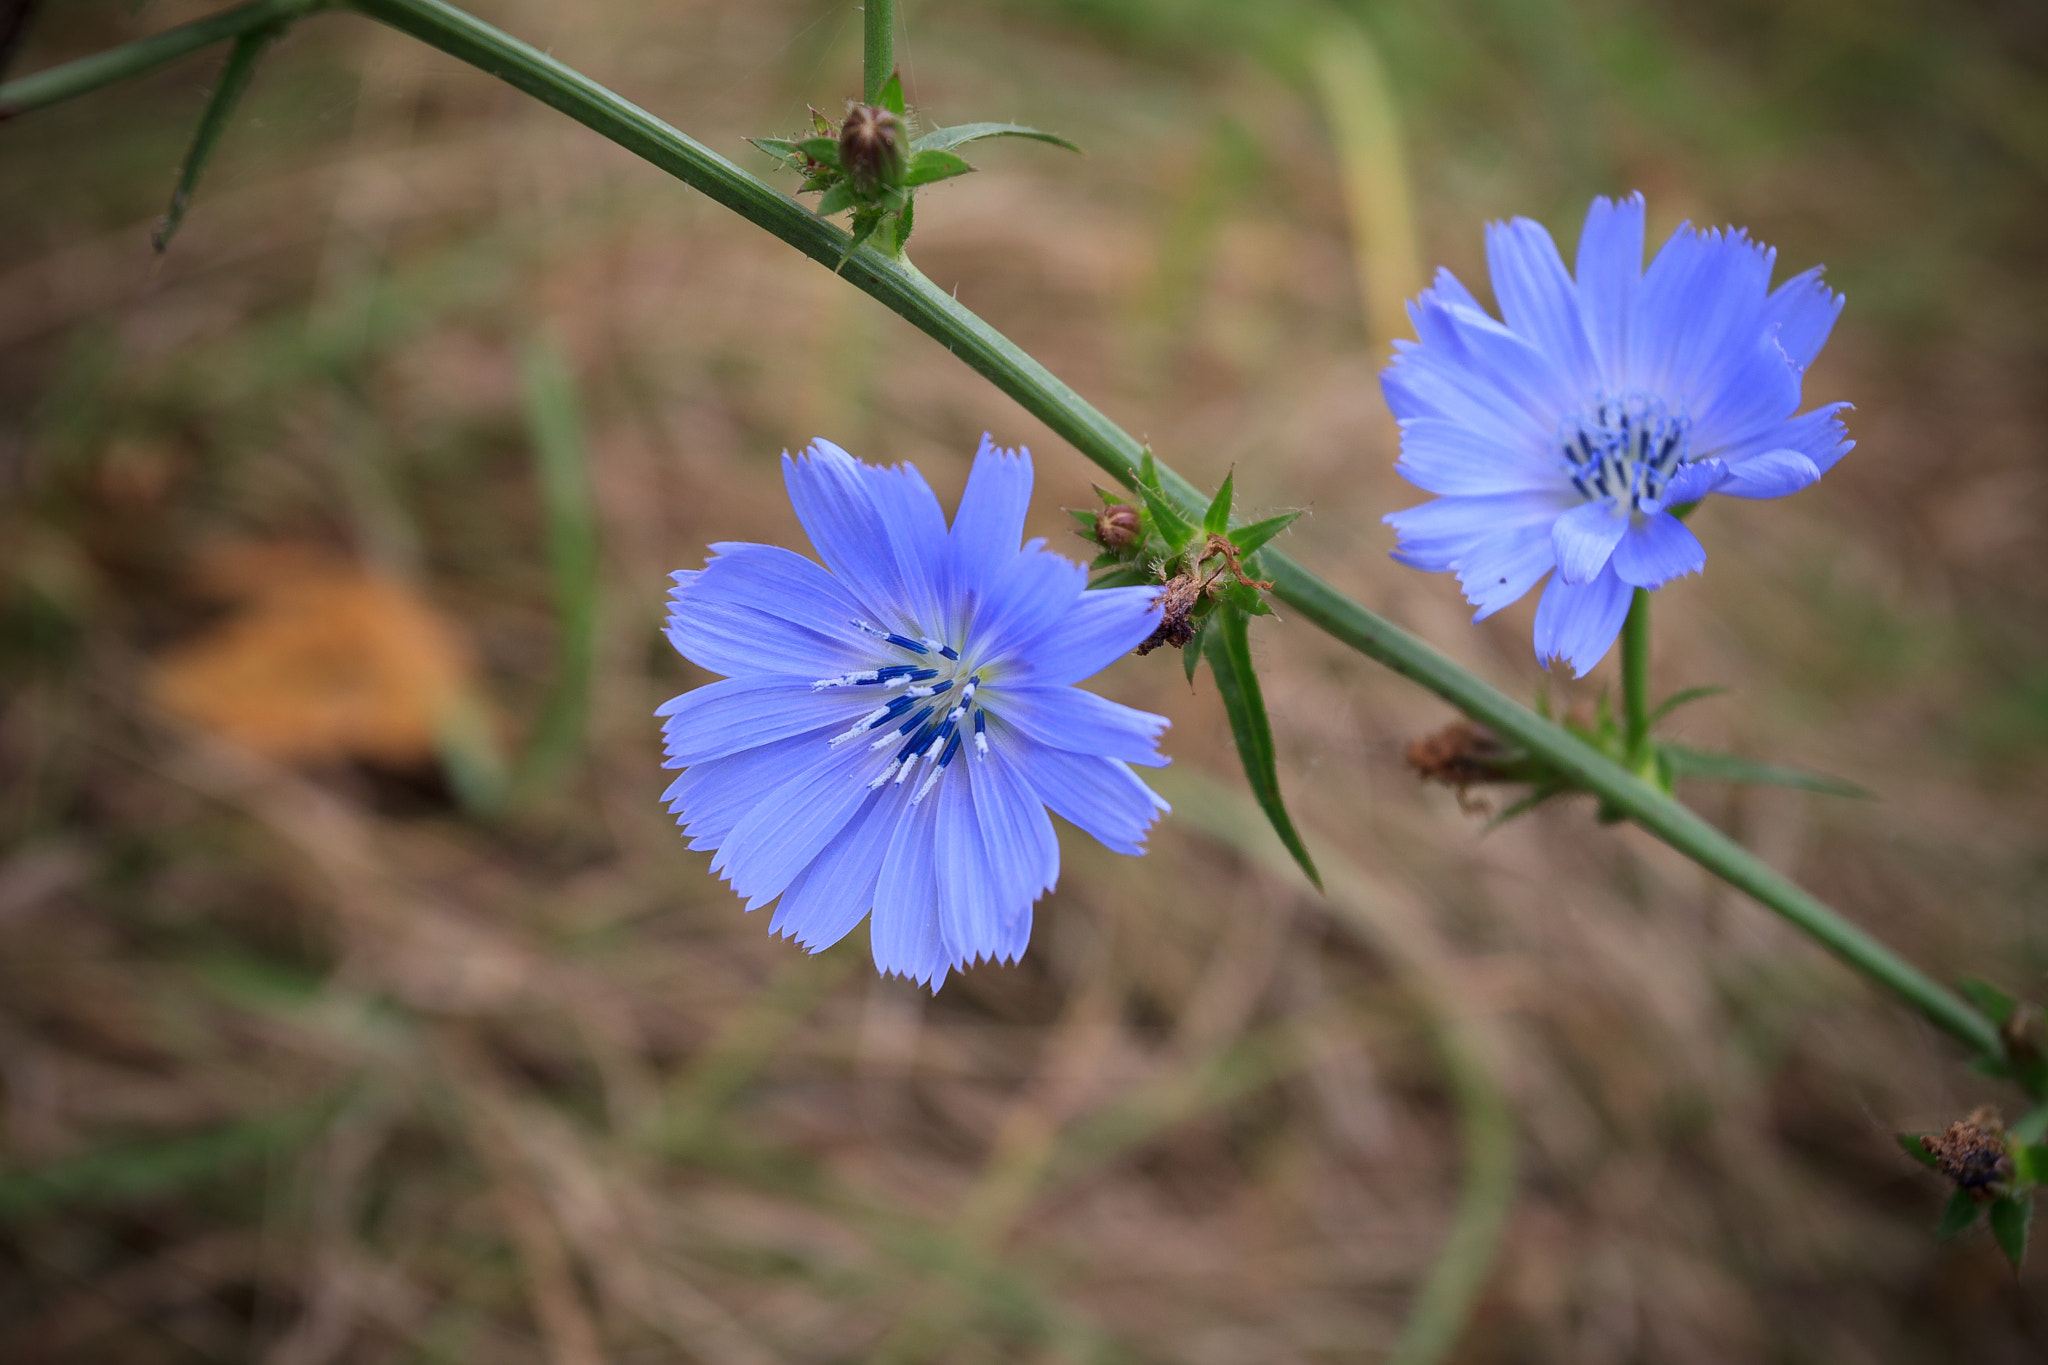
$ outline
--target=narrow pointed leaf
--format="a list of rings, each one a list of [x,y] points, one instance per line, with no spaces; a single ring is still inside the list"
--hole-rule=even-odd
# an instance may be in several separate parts
[[[797,150],[814,161],[836,168],[841,168],[838,143],[836,138],[828,136],[816,136],[799,141]]]
[[[1301,516],[1301,512],[1297,510],[1275,515],[1239,528],[1229,536],[1242,558],[1249,556],[1264,546]]]
[[[956,153],[944,150],[928,149],[915,152],[910,160],[904,184],[913,187],[972,173],[976,168]]]
[[[843,180],[827,189],[815,209],[816,215],[822,218],[832,216],[854,205],[857,201],[857,196],[850,181]]]
[[[2015,1141],[2008,1145],[2019,1178],[2026,1185],[2040,1185],[2048,1182],[2048,1144],[2035,1143],[2025,1144]]]
[[[1650,712],[1648,720],[1653,724],[1681,707],[1703,699],[1729,692],[1731,688],[1721,685],[1707,685],[1684,689],[1667,698]]]
[[[1975,1221],[1980,1207],[1968,1191],[1958,1188],[1954,1192],[1941,1217],[1936,1230],[1937,1237],[1944,1240],[1951,1239],[1969,1228]]]
[[[1205,618],[1195,625],[1195,634],[1182,649],[1182,657],[1186,679],[1192,687],[1204,650],[1204,637],[1209,625],[1209,618]]]
[[[1785,766],[1748,760],[1737,756],[1698,750],[1665,743],[1659,747],[1670,763],[1672,774],[1680,778],[1779,786],[1850,798],[1869,799],[1872,794],[1864,788],[1840,779]]]
[[[751,137],[746,140],[768,155],[785,160],[801,155],[801,148],[795,140],[767,137]]]
[[[1127,566],[1100,575],[1090,584],[1091,588],[1104,588],[1157,584],[1157,579],[1138,566]]]
[[[879,93],[877,103],[901,119],[905,117],[907,112],[900,74],[893,71]]]
[[[1252,792],[1282,842],[1317,889],[1322,890],[1321,878],[1287,811],[1279,789],[1275,749],[1259,684],[1250,659],[1246,616],[1232,608],[1220,608],[1211,615],[1203,632],[1205,649]]]
[[[262,51],[283,31],[284,25],[274,25],[244,33],[234,44],[201,117],[166,212],[151,236],[156,253],[164,253],[182,222],[196,186],[230,120],[236,105],[249,86]]]
[[[2001,1027],[2010,1019],[2017,1009],[2017,1003],[2013,997],[1997,987],[1980,979],[1966,977],[1957,981],[1957,990]]]
[[[2041,1104],[2010,1125],[2009,1133],[2018,1141],[2025,1144],[2038,1143],[2048,1138],[2048,1104]]]
[[[1569,786],[1560,784],[1549,784],[1540,786],[1490,819],[1484,828],[1488,832],[1532,811],[1541,805],[1572,790]]]
[[[915,152],[928,149],[947,150],[978,140],[995,137],[1019,137],[1048,143],[1079,153],[1081,148],[1064,137],[1025,126],[999,122],[977,122],[932,130],[916,139],[911,146]]]
[[[2016,1273],[2023,1265],[2034,1200],[2029,1196],[2008,1196],[1995,1201],[1990,1205],[1989,1222],[1994,1236]]]
[[[1206,511],[1203,523],[1204,534],[1221,535],[1227,532],[1233,494],[1234,470],[1226,477]]]
[[[1092,534],[1096,523],[1096,514],[1093,510],[1087,509],[1066,508],[1065,511]]]
[[[1913,1133],[1900,1133],[1895,1135],[1896,1140],[1901,1149],[1923,1165],[1931,1169],[1938,1169],[1938,1160],[1925,1144],[1926,1135]]]

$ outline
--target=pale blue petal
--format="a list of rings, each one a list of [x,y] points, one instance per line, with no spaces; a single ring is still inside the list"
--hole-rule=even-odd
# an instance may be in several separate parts
[[[1580,502],[1579,496],[1568,488],[1543,492],[1447,497],[1385,515],[1381,520],[1394,527],[1399,541],[1394,558],[1413,567],[1434,571],[1455,570],[1466,556],[1491,539],[1536,524],[1547,526],[1559,515]]]
[[[1537,431],[1553,431],[1561,415],[1576,406],[1578,393],[1558,364],[1523,337],[1483,312],[1466,307],[1437,305],[1410,310],[1421,346],[1402,354],[1398,363],[1414,362],[1421,368],[1439,370],[1451,386],[1513,431],[1532,425]]]
[[[939,896],[934,857],[934,822],[928,806],[907,806],[891,832],[878,877],[870,923],[871,950],[876,967],[883,975],[898,975],[936,990],[948,969],[949,959],[939,927]]]
[[[950,568],[945,517],[936,497],[916,467],[909,465],[878,467],[859,463],[856,467],[880,514],[900,578],[905,587],[910,618],[927,629],[945,625],[946,617],[942,604]]]
[[[1553,527],[1553,540],[1560,580],[1573,585],[1588,583],[1600,575],[1629,527],[1630,513],[1605,500],[1584,503],[1559,517]]]
[[[1849,409],[1851,404],[1836,402],[1797,416],[1777,426],[1763,429],[1744,439],[1731,443],[1720,454],[1730,466],[1774,450],[1791,449],[1806,455],[1823,473],[1832,468],[1855,444],[1847,438],[1839,414]]]
[[[1763,328],[1760,320],[1775,254],[1740,232],[1701,231],[1681,226],[1647,268],[1637,293],[1630,328],[1629,386],[1653,393],[1700,419],[1702,395],[1720,393],[1726,386],[1726,360],[1746,361]]]
[[[833,839],[790,884],[777,903],[769,931],[790,937],[814,954],[837,943],[870,913],[881,866],[894,827],[909,799],[904,789],[892,787],[873,793]]]
[[[867,689],[845,688],[820,691],[813,689],[814,678],[766,676],[723,679],[674,697],[655,712],[662,718],[668,766],[681,767],[721,757],[768,742],[830,728],[845,728],[873,703]]]
[[[1571,666],[1576,677],[1585,677],[1603,658],[1619,634],[1634,591],[1610,569],[1588,584],[1568,585],[1560,575],[1552,577],[1539,603],[1533,632],[1537,659],[1547,668],[1551,659],[1563,659]]]
[[[1018,736],[1005,724],[991,725],[991,755],[966,762],[1000,914],[999,935],[989,954],[998,960],[1014,961],[1021,956],[1029,939],[1032,902],[1057,883],[1060,865],[1059,847],[1052,823],[1036,791],[1026,782]]]
[[[1555,489],[1569,481],[1554,438],[1546,439],[1531,426],[1520,431],[1512,444],[1504,444],[1465,424],[1433,417],[1408,419],[1401,423],[1400,457],[1395,469],[1411,483],[1429,492],[1444,495],[1489,495]]]
[[[1013,740],[1019,755],[1018,769],[1026,774],[1034,792],[1051,810],[1113,851],[1132,856],[1141,855],[1151,827],[1162,813],[1170,812],[1170,806],[1123,762],[1049,748],[1017,735]]]
[[[916,629],[913,592],[904,578],[887,525],[857,462],[841,448],[819,439],[800,458],[782,457],[785,485],[793,507],[821,560],[844,586],[866,606],[872,619],[887,631]]]
[[[1763,311],[1763,323],[1778,328],[1778,340],[1793,363],[1802,372],[1810,367],[1828,338],[1845,302],[1844,297],[1828,288],[1822,281],[1823,267],[1814,267],[1786,281],[1769,295]]]
[[[1764,333],[1745,349],[1738,348],[1715,370],[1721,377],[1714,388],[1697,390],[1693,396],[1695,421],[1691,437],[1693,451],[1703,454],[1722,454],[1747,438],[1777,430],[1796,412],[1800,402],[1801,375],[1772,333]]]
[[[1538,522],[1500,533],[1476,544],[1456,565],[1457,576],[1467,600],[1476,608],[1474,621],[1484,619],[1521,598],[1557,564],[1551,525]]]
[[[1611,392],[1626,389],[1629,358],[1629,329],[1643,268],[1645,204],[1640,192],[1619,201],[1594,198],[1580,238],[1576,262],[1576,281],[1581,318],[1592,345],[1602,382]]]
[[[721,542],[704,570],[676,574],[666,635],[674,647],[694,664],[718,674],[808,674],[815,679],[870,666],[874,648],[851,623],[870,613],[821,566],[779,546]]]
[[[935,873],[937,877],[940,932],[952,967],[962,968],[995,956],[1002,940],[1003,908],[974,806],[974,795],[967,773],[956,768],[943,774],[936,789],[925,800],[933,808]]]
[[[1086,587],[1088,572],[1083,566],[1044,550],[1029,547],[1010,558],[978,606],[970,632],[974,655],[985,660],[1024,660],[1029,646],[1073,612]]]
[[[1027,736],[1051,747],[1125,761],[1141,766],[1163,766],[1169,761],[1155,750],[1159,735],[1171,724],[1165,717],[1143,712],[1074,687],[1003,686],[988,710]]]
[[[1018,659],[1028,661],[1028,680],[1037,685],[1064,685],[1081,682],[1133,650],[1154,632],[1160,619],[1159,590],[1152,585],[1091,590],[1081,593],[1064,615],[1036,638],[1016,649]]]
[[[1686,464],[1667,482],[1661,499],[1643,499],[1640,510],[1653,513],[1695,502],[1716,490],[1727,475],[1727,465],[1720,459],[1711,457]]]
[[[1488,224],[1486,246],[1492,285],[1507,325],[1552,359],[1566,379],[1585,392],[1599,383],[1593,352],[1582,322],[1577,292],[1548,231],[1528,218],[1516,218],[1510,222]]]
[[[1612,562],[1614,572],[1623,582],[1636,587],[1655,589],[1674,578],[1702,571],[1706,562],[1705,548],[1689,529],[1668,512],[1637,518],[1614,551]]]
[[[663,797],[672,814],[676,814],[693,850],[716,849],[748,813],[792,775],[822,757],[825,747],[819,734],[807,734],[750,748],[725,757],[694,763],[678,775]]]
[[[1818,481],[1822,475],[1821,469],[1805,454],[1796,450],[1782,449],[1762,453],[1730,465],[1728,476],[1716,491],[1723,495],[1748,499],[1772,499],[1796,492]]]
[[[1029,450],[1010,451],[995,447],[988,434],[984,433],[949,535],[953,592],[975,599],[991,589],[1008,563],[1016,557],[1021,542],[1033,483],[1033,468]],[[972,612],[972,602],[954,601],[955,610]]]
[[[822,746],[809,768],[798,768],[783,784],[763,798],[722,843],[711,864],[747,902],[749,911],[780,896],[794,877],[833,840],[870,795],[865,781],[874,764],[857,746],[832,751]]]

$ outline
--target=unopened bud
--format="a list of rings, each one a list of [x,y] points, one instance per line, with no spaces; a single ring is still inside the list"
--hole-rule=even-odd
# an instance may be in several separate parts
[[[1142,524],[1138,509],[1130,504],[1118,503],[1104,507],[1095,514],[1094,537],[1098,544],[1112,551],[1123,550],[1137,543],[1142,535]]]
[[[888,109],[877,106],[856,104],[850,108],[840,131],[839,150],[841,165],[860,194],[871,197],[879,188],[900,186],[906,176],[907,161],[901,121]]]

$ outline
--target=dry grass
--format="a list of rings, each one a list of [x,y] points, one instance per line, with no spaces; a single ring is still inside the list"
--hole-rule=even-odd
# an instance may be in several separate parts
[[[1174,818],[1134,862],[1073,837],[1024,964],[955,976],[935,999],[872,975],[861,936],[816,959],[768,937],[668,827],[652,708],[694,679],[657,635],[666,575],[723,538],[800,543],[773,461],[817,433],[872,459],[915,460],[950,503],[981,429],[1038,452],[1038,531],[1058,538],[1092,471],[941,351],[813,266],[556,117],[359,21],[321,17],[277,52],[167,260],[150,260],[147,230],[204,80],[196,66],[0,128],[0,1087],[0,1338],[19,1361],[1180,1361],[1380,1360],[1392,1347],[1459,1205],[1471,1121],[1504,1093],[1520,1172],[1498,1259],[1455,1358],[1500,1362],[2033,1360],[2048,1340],[2043,1271],[2012,1277],[1986,1242],[1931,1240],[1940,1193],[1890,1145],[1892,1129],[1935,1127],[1994,1094],[1930,1031],[1663,848],[1564,804],[1490,834],[1400,763],[1444,708],[1294,624],[1256,631],[1290,793],[1304,824],[1351,865],[1324,902],[1243,834],[1222,711],[1165,653],[1112,670],[1109,691],[1172,716]],[[1751,222],[1794,266],[1829,258],[1852,306],[1809,394],[1858,398],[1856,454],[1814,493],[1703,513],[1711,570],[1660,595],[1659,679],[1735,685],[1682,723],[1690,738],[1835,771],[1881,793],[1873,804],[1699,788],[1689,798],[1915,959],[2041,994],[2048,652],[2041,597],[2043,274],[2042,35],[2024,14],[1717,10],[1683,19],[1474,3],[1375,14],[1407,133],[1422,249],[1475,279],[1481,218],[1536,207],[1567,237],[1585,191],[1641,183],[1665,225],[1685,212]],[[1385,345],[1361,323],[1351,229],[1311,77],[1210,5],[1152,29],[1149,7],[1075,4],[911,8],[914,93],[941,121],[1014,116],[1078,136],[1090,157],[1000,145],[921,205],[917,261],[1174,462],[1261,505],[1309,505],[1290,550],[1513,691],[1534,691],[1526,605],[1474,630],[1450,583],[1392,566],[1376,516],[1406,499],[1373,378]],[[252,625],[224,612],[208,565],[353,563],[456,635],[433,696],[480,688],[487,705],[462,732],[417,714],[423,688],[373,691],[445,752],[364,764],[242,730],[240,748],[155,707],[166,668]],[[611,3],[488,12],[729,153],[855,85],[849,9]],[[582,746],[555,770],[521,765],[564,668],[520,362],[538,340],[562,347],[577,381],[602,558]],[[129,32],[113,6],[47,16],[24,68]],[[1857,75],[1874,62],[1918,124],[1901,133]],[[284,668],[250,673],[282,709],[311,705]],[[263,611],[324,610],[266,573]]]

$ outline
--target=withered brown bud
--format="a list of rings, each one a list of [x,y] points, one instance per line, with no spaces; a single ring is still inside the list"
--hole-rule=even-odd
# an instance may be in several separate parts
[[[1095,514],[1094,537],[1098,544],[1112,551],[1125,549],[1136,543],[1142,537],[1142,524],[1138,509],[1130,504],[1119,503],[1106,506]]]
[[[1136,648],[1136,655],[1143,656],[1162,646],[1169,645],[1177,649],[1183,648],[1194,636],[1194,628],[1189,618],[1201,595],[1201,584],[1193,575],[1183,574],[1167,582],[1162,588],[1157,599],[1161,612],[1160,623],[1149,637]]]
[[[1459,789],[1486,782],[1512,780],[1517,755],[1490,730],[1465,720],[1412,742],[1405,756],[1409,765],[1422,778]]]
[[[878,188],[900,186],[906,174],[907,160],[901,121],[888,109],[877,106],[856,104],[849,109],[839,135],[839,153],[842,168],[862,195],[873,195]]]
[[[1934,1159],[1938,1170],[1963,1189],[1976,1193],[2010,1178],[2013,1168],[2003,1137],[2003,1126],[1994,1110],[1980,1108],[1967,1119],[1953,1122],[1943,1134],[1923,1139],[1926,1150]]]

